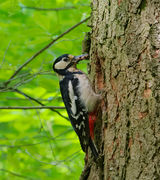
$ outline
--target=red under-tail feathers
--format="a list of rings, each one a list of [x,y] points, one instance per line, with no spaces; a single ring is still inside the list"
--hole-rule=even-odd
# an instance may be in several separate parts
[[[96,112],[95,111],[90,113],[89,114],[89,126],[91,139],[94,139],[94,124],[96,120]]]

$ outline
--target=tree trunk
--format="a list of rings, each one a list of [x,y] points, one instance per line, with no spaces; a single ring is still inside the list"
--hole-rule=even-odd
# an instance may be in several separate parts
[[[91,61],[90,70],[90,76],[97,92],[102,91],[103,99],[99,116],[95,126],[95,142],[99,149],[100,153],[100,157],[99,161],[95,163],[90,157],[82,174],[80,179],[95,180],[134,180],[138,179],[142,180],[160,180],[160,119],[159,115],[160,109],[159,95],[160,89],[160,60],[160,0],[105,0],[92,0],[92,8],[91,21],[89,25],[91,29],[90,57]]]

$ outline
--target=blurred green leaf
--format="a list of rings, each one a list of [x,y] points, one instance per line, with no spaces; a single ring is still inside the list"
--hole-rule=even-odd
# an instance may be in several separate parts
[[[0,110],[1,115],[0,122],[0,169],[5,169],[6,171],[0,170],[0,179],[4,180],[8,179],[17,180],[18,177],[11,172],[34,179],[43,180],[43,179],[50,180],[68,179],[73,180],[79,179],[83,166],[83,154],[77,137],[71,126],[70,122],[61,117],[59,114],[50,110]],[[2,43],[0,43],[0,88],[18,68],[37,52],[62,33],[86,17],[90,15],[89,0],[41,0],[37,1],[33,0],[0,0],[0,14],[1,18],[0,25],[0,38]],[[60,95],[58,78],[52,70],[52,65],[55,58],[65,53],[69,53],[75,55],[81,54],[81,43],[85,34],[89,29],[85,23],[84,23],[60,39],[52,46],[37,57],[32,62],[22,69],[18,75],[10,82],[9,87],[16,88],[46,105],[60,106],[64,106]],[[36,106],[39,104],[18,93],[8,90],[0,93],[1,99],[0,106]],[[40,11],[26,7],[51,8],[75,7],[70,9],[58,11]],[[82,70],[86,72],[86,66],[87,62],[78,65]],[[60,113],[67,117],[66,110],[56,110]]]

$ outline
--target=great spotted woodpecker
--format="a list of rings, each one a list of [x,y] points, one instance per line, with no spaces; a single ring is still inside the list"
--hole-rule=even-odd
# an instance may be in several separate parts
[[[53,64],[53,69],[58,75],[60,79],[60,89],[61,93],[69,118],[74,129],[79,138],[81,146],[83,151],[87,153],[88,151],[88,146],[89,146],[96,160],[98,156],[98,152],[96,147],[93,141],[94,133],[93,135],[94,125],[94,121],[96,117],[94,111],[95,113],[95,110],[96,106],[100,99],[100,95],[96,94],[92,88],[91,84],[88,78],[85,73],[76,68],[76,64],[80,61],[84,59],[88,59],[88,55],[86,54],[78,56],[68,55],[70,54],[64,54],[56,59]]]

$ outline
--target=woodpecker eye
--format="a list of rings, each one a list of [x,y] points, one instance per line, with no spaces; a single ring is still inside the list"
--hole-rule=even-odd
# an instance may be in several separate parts
[[[68,62],[69,60],[69,58],[63,58],[63,61]]]

